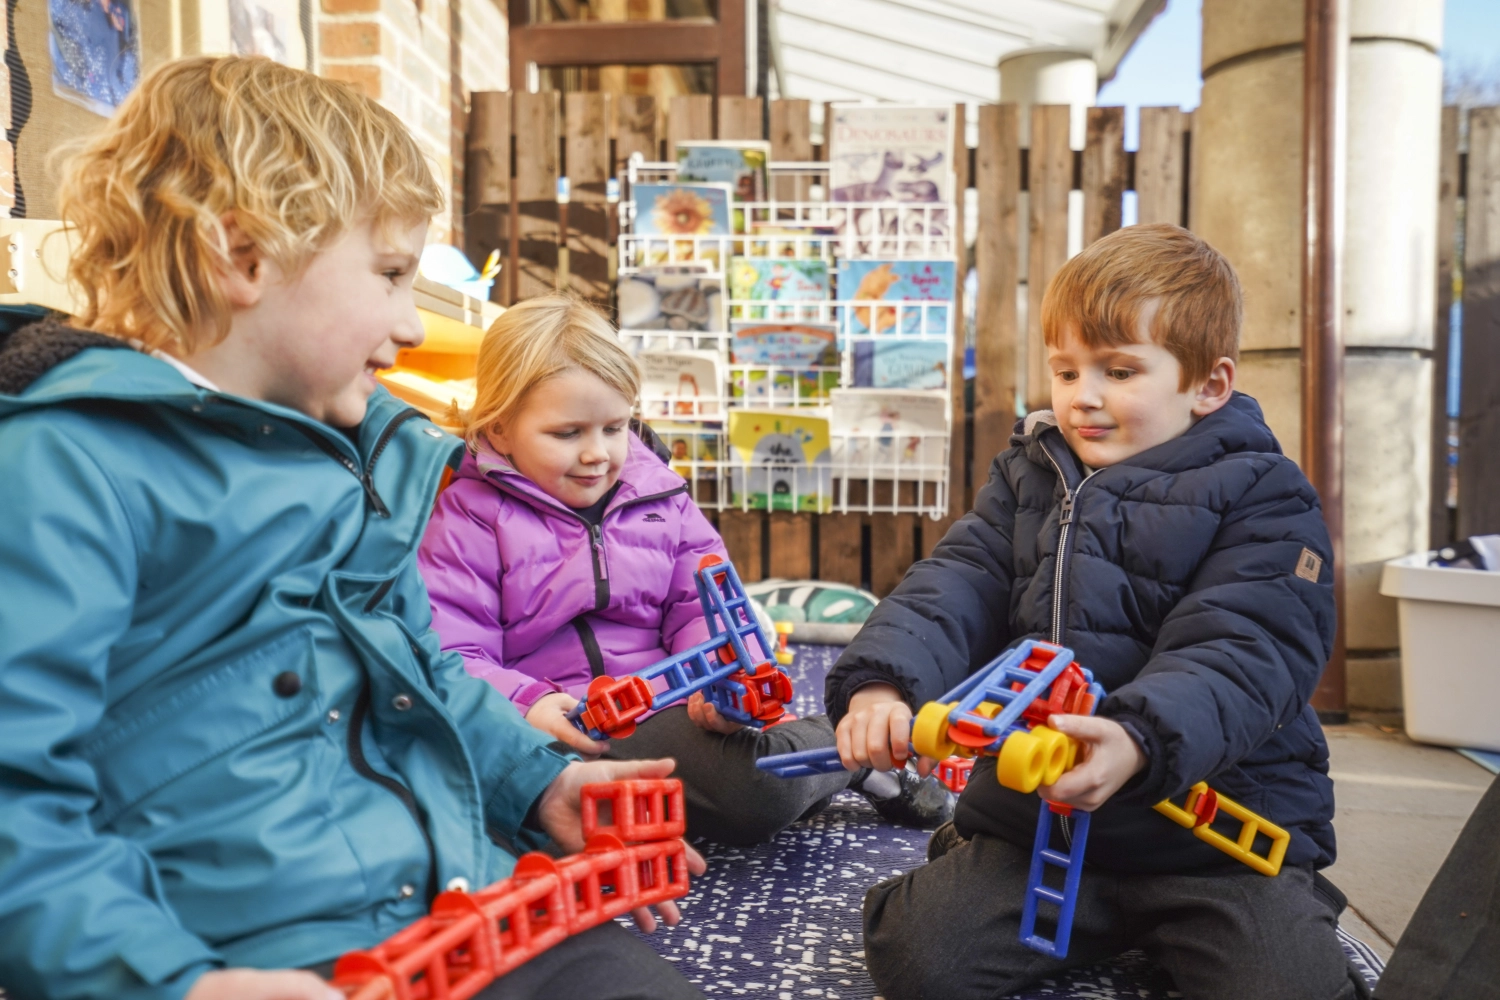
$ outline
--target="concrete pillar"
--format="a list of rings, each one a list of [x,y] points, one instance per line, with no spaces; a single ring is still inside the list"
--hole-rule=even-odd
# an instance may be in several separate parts
[[[1348,168],[1344,295],[1346,313],[1345,482],[1347,613],[1352,705],[1359,707],[1359,688],[1369,680],[1357,660],[1379,660],[1399,645],[1394,602],[1376,593],[1382,561],[1426,547],[1435,271],[1436,204],[1441,88],[1442,3],[1437,0],[1350,0]],[[1193,224],[1196,231],[1230,257],[1246,289],[1240,387],[1259,398],[1284,449],[1296,459],[1299,451],[1302,65],[1303,0],[1203,0],[1203,87],[1193,135]]]
[[[1054,105],[1067,104],[1074,108],[1070,118],[1070,140],[1074,148],[1082,149],[1086,132],[1086,117],[1083,109],[1095,105],[1098,86],[1098,71],[1092,57],[1085,53],[1050,50],[1028,50],[1009,54],[1000,60],[1000,101],[1021,104],[1021,135],[1024,146],[1029,136],[1029,111],[1032,104]]]

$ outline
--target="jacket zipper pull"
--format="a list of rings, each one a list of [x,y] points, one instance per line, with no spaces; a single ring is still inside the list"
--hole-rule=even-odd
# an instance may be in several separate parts
[[[1062,501],[1061,510],[1060,527],[1069,526],[1073,516],[1075,495],[1071,492],[1066,492]]]
[[[596,556],[596,561],[599,568],[599,575],[601,579],[607,579],[607,567],[604,557],[602,543],[602,526],[598,524],[590,524],[590,532]]]

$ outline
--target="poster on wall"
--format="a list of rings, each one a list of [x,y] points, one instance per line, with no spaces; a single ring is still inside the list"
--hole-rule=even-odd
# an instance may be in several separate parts
[[[297,0],[228,0],[231,48],[236,55],[262,55],[284,64],[302,68],[306,61],[305,47],[300,26]]]
[[[50,28],[49,49],[53,66],[52,79],[54,92],[60,97],[103,116],[110,116],[138,82],[140,68],[138,27],[128,0],[48,0]]]

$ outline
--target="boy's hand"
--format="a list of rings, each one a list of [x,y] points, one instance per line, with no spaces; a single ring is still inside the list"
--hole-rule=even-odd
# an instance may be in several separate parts
[[[311,972],[288,970],[264,970],[241,968],[210,971],[201,975],[186,995],[185,1000],[343,1000],[344,994]]]
[[[1097,810],[1134,775],[1145,767],[1147,759],[1133,737],[1118,723],[1105,717],[1059,714],[1051,716],[1048,726],[1080,742],[1079,762],[1053,785],[1039,788],[1039,794],[1047,800],[1089,811]]]
[[[573,762],[556,777],[543,794],[537,809],[537,816],[544,830],[567,852],[575,853],[584,849],[580,804],[580,789],[586,784],[634,779],[652,779],[668,777],[676,766],[672,759],[657,760]],[[642,932],[651,933],[656,929],[656,919],[647,907],[632,910],[632,917]],[[656,905],[664,923],[671,927],[680,921],[680,913],[675,901],[669,900]],[[689,845],[686,850],[688,871],[701,876],[706,870],[706,861]]]
[[[689,718],[703,730],[729,735],[745,727],[722,717],[714,705],[705,698],[702,692],[696,692],[689,696],[686,706]]]
[[[860,687],[850,698],[848,711],[836,729],[837,748],[844,767],[849,770],[870,767],[884,772],[901,767],[909,756],[912,713],[896,687],[884,683],[872,683]],[[917,760],[917,773],[925,778],[935,768],[936,761],[921,755]]]
[[[525,719],[529,724],[586,755],[596,757],[608,751],[610,744],[606,741],[594,741],[576,727],[566,716],[578,703],[578,699],[562,692],[554,692],[539,698],[526,712]]]

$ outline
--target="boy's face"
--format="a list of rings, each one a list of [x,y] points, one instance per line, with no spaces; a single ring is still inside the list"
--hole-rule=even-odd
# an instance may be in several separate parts
[[[503,427],[489,431],[488,439],[498,452],[508,457],[516,469],[554,499],[573,509],[587,507],[598,501],[617,482],[629,448],[630,401],[593,374],[575,368],[540,383],[527,392],[517,413]]]
[[[368,399],[376,388],[375,371],[393,366],[399,349],[419,346],[425,335],[413,300],[413,286],[428,221],[395,227],[387,235],[366,219],[313,257],[302,272],[288,280],[270,260],[262,259],[259,266],[266,269],[258,301],[245,320],[246,345],[260,371],[258,397],[293,408],[335,427],[353,427],[364,419]]]
[[[1066,328],[1059,344],[1048,349],[1048,363],[1052,376],[1052,405],[1065,440],[1082,462],[1093,468],[1109,467],[1185,433],[1197,419],[1222,407],[1233,393],[1234,360],[1221,357],[1204,383],[1180,391],[1181,363],[1165,348],[1152,342],[1148,331],[1157,307],[1153,301],[1142,308],[1135,343],[1095,348],[1083,343],[1072,325]]]

